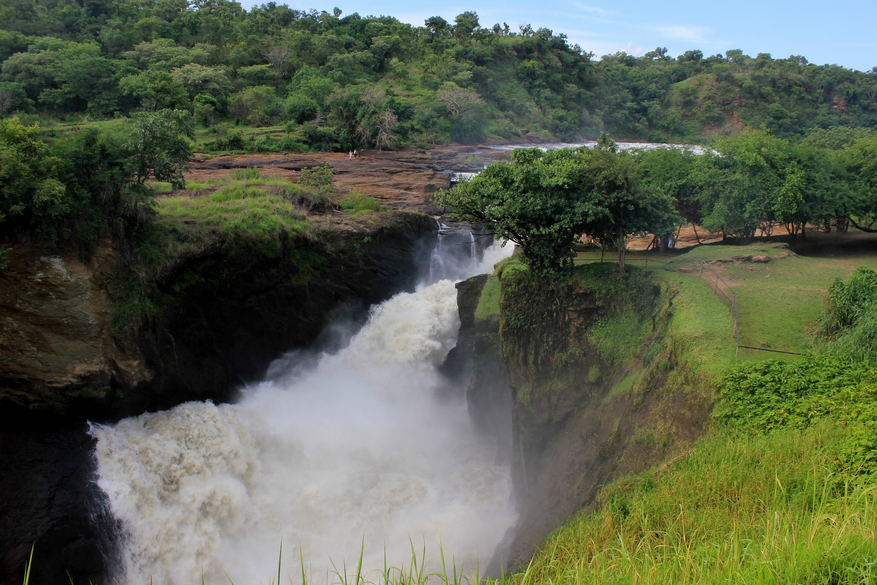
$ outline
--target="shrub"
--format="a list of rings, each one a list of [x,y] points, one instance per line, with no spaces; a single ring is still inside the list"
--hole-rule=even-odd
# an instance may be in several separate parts
[[[256,167],[250,167],[243,169],[237,169],[232,171],[231,176],[233,180],[239,181],[256,180],[260,178],[260,170]]]
[[[829,296],[826,309],[819,321],[819,335],[825,338],[831,339],[835,337],[841,332],[855,326],[861,317],[871,311],[877,298],[877,274],[871,268],[859,267],[846,282],[836,279],[829,289]]]
[[[872,360],[877,353],[877,273],[868,268],[861,267],[854,272],[846,282],[837,279],[829,288],[829,297],[825,311],[818,322],[817,340],[823,342],[823,349],[829,353],[844,356],[858,362]]]
[[[807,357],[799,362],[775,361],[739,364],[730,368],[717,380],[716,387],[720,400],[715,409],[713,416],[727,425],[757,434],[766,433],[786,428],[804,429],[826,420],[847,428],[847,439],[835,458],[838,470],[852,476],[877,476],[877,394],[873,391],[877,382],[877,370],[870,364],[851,365],[847,357],[826,354]]]
[[[293,94],[286,99],[285,106],[285,111],[287,118],[299,124],[312,120],[316,117],[318,110],[318,105],[315,100],[300,94]]]

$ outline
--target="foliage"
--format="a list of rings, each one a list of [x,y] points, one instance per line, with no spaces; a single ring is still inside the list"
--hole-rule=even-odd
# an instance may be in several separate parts
[[[842,149],[859,139],[864,138],[874,138],[876,129],[872,128],[839,126],[833,126],[826,128],[812,128],[801,141],[801,144],[826,149],[837,151]]]
[[[857,139],[837,154],[837,160],[849,174],[849,186],[852,194],[849,212],[852,223],[861,229],[868,231],[874,231],[877,224],[877,137]]]
[[[34,228],[38,231],[47,232],[70,211],[71,203],[64,185],[60,180],[65,163],[59,158],[52,155],[46,145],[38,137],[40,130],[38,125],[23,126],[16,117],[8,120],[0,120],[0,197],[0,226],[8,234],[16,223],[21,228]]]
[[[514,360],[526,372],[528,380],[550,382],[566,380],[574,370],[568,360],[558,360],[557,356],[565,356],[570,348],[569,339],[565,329],[566,304],[572,284],[571,280],[554,278],[548,279],[531,270],[504,270],[502,276],[500,299],[500,350],[504,360]],[[543,387],[519,388],[517,400],[524,402],[544,391]]]
[[[681,219],[693,225],[699,225],[702,220],[702,205],[698,197],[699,191],[694,172],[697,158],[691,151],[677,148],[656,148],[638,153],[639,168],[642,175],[642,188],[647,191],[659,191],[674,201]]]
[[[613,144],[592,148],[564,149],[544,152],[537,149],[517,150],[512,153],[513,164],[493,164],[477,176],[453,189],[440,191],[436,196],[437,203],[452,208],[454,216],[465,221],[490,224],[498,235],[519,245],[525,260],[533,270],[542,274],[558,274],[566,272],[572,266],[573,246],[583,235],[618,246],[621,272],[624,270],[624,237],[629,234],[658,233],[665,236],[673,231],[678,220],[671,200],[660,191],[640,191],[635,158],[627,152],[618,152]]]
[[[381,211],[381,205],[380,201],[359,191],[353,191],[339,201],[339,207],[344,211],[352,214],[351,219],[356,219],[366,213]]]
[[[182,188],[186,184],[182,174],[188,170],[192,154],[188,140],[194,137],[190,113],[184,111],[164,109],[154,112],[141,113],[134,116],[134,128],[127,147],[136,161],[134,172],[136,183],[143,185],[150,178],[156,181],[169,181],[174,188]]]
[[[750,131],[737,138],[720,140],[716,143],[715,151],[709,152],[699,161],[697,178],[701,191],[700,200],[704,208],[703,224],[706,229],[742,237],[752,237],[764,220],[787,223],[803,201],[802,192],[803,174],[789,155],[788,143],[761,131]]]
[[[839,334],[854,327],[863,317],[873,309],[877,298],[877,273],[871,269],[860,266],[845,282],[838,278],[830,285],[826,310],[820,321],[819,335],[829,339],[834,338]]]
[[[481,26],[477,13],[464,11],[451,22],[432,16],[419,28],[386,16],[339,15],[269,3],[245,10],[235,2],[192,3],[182,8],[154,1],[134,5],[130,0],[81,6],[59,1],[35,7],[17,0],[1,8],[0,57],[0,115],[33,110],[45,115],[82,114],[100,118],[168,108],[187,109],[206,125],[221,119],[256,124],[312,121],[329,127],[339,140],[313,135],[308,146],[329,145],[342,150],[373,145],[385,149],[404,141],[444,142],[516,137],[534,131],[565,141],[597,137],[603,130],[621,138],[660,140],[702,140],[716,134],[734,135],[744,127],[765,127],[783,139],[834,126],[873,128],[877,123],[877,83],[872,75],[831,65],[816,66],[799,56],[776,60],[764,53],[752,58],[737,50],[709,57],[694,49],[673,59],[660,47],[638,58],[623,52],[598,57],[550,30],[523,25],[515,32],[506,25]],[[384,90],[387,99],[369,104],[356,101],[368,90]],[[383,118],[384,135],[378,135],[378,117]]]
[[[730,368],[715,384],[721,399],[713,414],[719,420],[748,432],[764,433],[788,427],[802,429],[826,421],[846,427],[848,437],[839,449],[836,458],[837,470],[848,474],[853,478],[859,475],[877,477],[877,370],[871,362],[852,365],[847,357],[826,354],[808,357],[799,362],[768,361],[757,364],[743,364]]]
[[[636,583],[650,585],[673,583],[809,583],[862,584],[872,582],[877,575],[872,561],[877,551],[872,527],[877,523],[877,504],[873,487],[847,488],[828,470],[844,433],[837,426],[818,425],[802,431],[790,430],[765,436],[752,436],[732,431],[717,432],[699,441],[690,452],[666,466],[617,481],[601,490],[596,510],[584,510],[547,538],[527,568],[500,581],[505,585],[528,585],[538,583]]]
[[[187,114],[164,111],[143,114],[136,119],[126,140],[122,131],[101,133],[94,129],[86,129],[47,144],[41,140],[39,125],[25,126],[15,117],[0,122],[0,234],[34,233],[47,243],[75,245],[85,257],[89,254],[101,237],[110,232],[123,254],[129,254],[136,237],[147,232],[153,216],[152,191],[145,183],[149,179],[173,181],[179,187],[182,183],[182,173],[191,154],[185,138]]]
[[[160,283],[167,278],[168,267],[178,265],[182,259],[200,254],[206,249],[219,245],[226,255],[254,252],[267,257],[277,257],[294,242],[310,241],[314,236],[313,229],[306,219],[307,213],[315,207],[327,207],[327,201],[314,190],[285,181],[262,179],[256,169],[237,169],[231,178],[215,186],[189,185],[190,190],[178,191],[160,198],[156,203],[156,216],[133,246],[130,253],[118,261],[109,277],[110,283],[117,296],[117,305],[113,318],[113,325],[116,330],[130,333],[155,322],[174,303],[161,288]]]
[[[584,348],[591,348],[610,372],[649,345],[644,341],[653,328],[652,315],[661,296],[661,288],[650,274],[633,268],[622,275],[617,274],[610,263],[596,263],[577,267],[572,277],[547,279],[531,270],[515,270],[513,264],[498,269],[502,287],[493,293],[486,285],[475,314],[485,319],[489,314],[490,295],[499,291],[500,349],[504,359],[511,360],[526,373],[529,387],[519,389],[518,400],[524,402],[555,386],[568,387],[582,384]],[[574,308],[583,291],[599,309],[599,317],[587,326],[577,329],[579,335],[569,335],[569,310]]]
[[[488,278],[483,288],[476,307],[475,316],[476,320],[487,320],[500,315],[500,300],[501,282],[499,277],[492,273]]]
[[[319,166],[303,169],[299,179],[299,184],[317,188],[320,192],[328,193],[333,190],[332,183],[334,176],[334,172],[326,163]]]
[[[856,361],[872,361],[877,355],[877,274],[872,269],[860,267],[844,282],[838,278],[831,284],[825,310],[818,322],[817,339],[824,344],[823,349],[833,354],[846,356]]]

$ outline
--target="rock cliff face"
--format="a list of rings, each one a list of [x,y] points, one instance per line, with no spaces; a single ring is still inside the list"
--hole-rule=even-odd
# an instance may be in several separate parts
[[[512,414],[513,404],[512,395],[506,380],[505,368],[500,356],[498,341],[499,315],[495,313],[486,315],[484,311],[478,312],[479,301],[483,290],[490,277],[485,274],[457,283],[458,307],[461,325],[456,346],[449,353],[443,366],[444,373],[459,382],[458,386],[466,388],[466,397],[470,419],[474,428],[495,439],[498,447],[497,464],[512,464]]]
[[[434,221],[423,215],[400,212],[387,215],[375,228],[327,232],[315,241],[284,241],[279,254],[267,257],[254,250],[227,254],[220,243],[173,267],[160,284],[161,317],[134,333],[114,331],[110,322],[117,305],[107,285],[107,273],[117,257],[107,241],[87,264],[74,255],[47,256],[25,246],[15,246],[9,268],[0,274],[0,409],[4,424],[43,424],[54,418],[111,420],[196,399],[228,400],[234,388],[261,376],[272,359],[288,349],[309,346],[317,337],[332,312],[344,306],[372,304],[414,284],[418,253],[423,252],[422,240],[435,231]]]
[[[25,413],[39,412],[43,415],[72,414],[92,401],[105,399],[110,387],[134,387],[151,379],[154,374],[136,348],[117,339],[110,328],[110,320],[116,305],[106,289],[105,276],[115,256],[108,242],[103,242],[88,264],[74,254],[59,256],[42,255],[34,247],[16,246],[10,256],[8,269],[0,272],[0,414],[5,421],[17,420]]]
[[[672,291],[648,277],[633,284],[627,294],[609,294],[606,287],[576,280],[564,286],[549,287],[519,278],[502,276],[501,318],[465,319],[464,308],[473,304],[488,280],[482,276],[458,285],[462,326],[459,340],[472,355],[468,396],[472,422],[494,434],[509,454],[521,519],[490,569],[498,573],[499,561],[509,571],[527,564],[543,538],[577,511],[593,505],[602,486],[622,476],[644,470],[679,452],[702,433],[711,402],[688,378],[686,369],[674,360],[674,341],[667,333],[673,316]],[[606,330],[628,327],[635,338],[629,350],[607,349]],[[508,432],[490,423],[503,417],[508,412]],[[492,345],[466,340],[495,340]]]
[[[0,584],[19,583],[31,545],[35,545],[35,582],[68,583],[67,570],[76,583],[101,582],[115,527],[102,514],[93,485],[92,439],[88,436],[84,419],[108,421],[193,400],[227,401],[245,381],[261,378],[271,361],[285,351],[312,345],[330,318],[345,310],[353,314],[400,291],[413,288],[422,254],[427,258],[436,226],[429,216],[404,212],[385,213],[372,225],[323,233],[317,240],[282,242],[279,253],[269,256],[253,251],[225,252],[220,243],[171,268],[159,283],[160,317],[133,332],[115,332],[110,321],[117,304],[106,281],[116,255],[107,242],[87,264],[75,256],[47,256],[32,248],[17,244],[8,269],[0,273],[0,470]]]
[[[262,377],[271,361],[287,350],[310,347],[335,313],[347,309],[364,309],[402,290],[414,289],[420,255],[429,253],[426,241],[435,233],[435,222],[429,217],[413,213],[397,212],[384,218],[379,226],[355,230],[331,231],[315,242],[285,242],[279,255],[268,258],[254,251],[227,256],[221,249],[212,250],[179,266],[161,289],[172,299],[172,306],[158,323],[138,339],[138,347],[156,373],[151,381],[121,403],[116,411],[126,416],[142,411],[166,408],[186,400],[209,399],[226,402],[235,388]]]

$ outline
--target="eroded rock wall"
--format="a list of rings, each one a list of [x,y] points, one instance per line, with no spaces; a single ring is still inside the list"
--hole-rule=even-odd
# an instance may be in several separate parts
[[[676,341],[667,332],[674,314],[671,288],[649,276],[639,280],[627,294],[608,294],[612,287],[594,286],[576,279],[560,286],[547,286],[512,277],[502,277],[501,319],[465,319],[464,309],[486,280],[471,280],[458,286],[462,324],[460,339],[473,358],[468,397],[473,423],[490,431],[489,421],[508,410],[510,433],[503,438],[511,460],[511,469],[521,518],[490,570],[498,572],[500,562],[506,571],[526,566],[541,541],[553,530],[578,511],[594,505],[601,487],[620,477],[647,469],[683,450],[703,432],[711,402],[675,358]],[[615,321],[634,324],[638,337],[630,354],[594,346],[600,342],[595,331]],[[476,344],[475,338],[500,340],[493,346]]]
[[[106,286],[105,277],[116,257],[109,241],[103,241],[89,262],[82,261],[76,254],[50,255],[41,253],[37,246],[18,245],[13,248],[7,269],[0,272],[0,414],[5,424],[23,422],[34,425],[35,418],[26,415],[52,417],[87,413],[91,404],[104,401],[112,388],[133,387],[152,379],[154,371],[148,367],[136,346],[119,339],[109,324],[116,305]]]
[[[236,387],[261,376],[272,359],[288,349],[308,346],[317,338],[332,312],[343,306],[367,306],[413,286],[422,242],[435,231],[434,220],[420,214],[398,212],[387,214],[375,227],[324,233],[313,241],[282,241],[278,252],[267,256],[255,249],[231,252],[220,242],[171,268],[159,284],[159,317],[135,330],[115,331],[111,322],[117,303],[106,280],[117,255],[105,241],[87,263],[74,254],[45,256],[36,246],[15,245],[7,270],[0,272],[0,416],[4,425],[40,425],[56,419],[83,420],[112,420],[193,400],[228,401]]]

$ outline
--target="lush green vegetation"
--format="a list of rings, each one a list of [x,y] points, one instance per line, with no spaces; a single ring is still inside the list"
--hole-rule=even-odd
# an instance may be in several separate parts
[[[208,189],[199,189],[193,193],[187,190],[160,198],[156,205],[161,225],[167,226],[180,235],[206,237],[214,235],[229,243],[238,238],[247,238],[257,241],[270,241],[279,237],[281,233],[305,235],[313,230],[306,222],[306,214],[310,208],[326,204],[323,197],[295,184],[284,181],[238,180],[234,177],[213,192],[200,194]]]
[[[513,164],[494,164],[478,175],[453,189],[440,191],[435,197],[438,202],[453,209],[455,219],[490,225],[499,236],[517,244],[530,268],[541,275],[562,273],[572,266],[574,244],[583,236],[618,249],[620,270],[624,269],[625,239],[628,234],[655,233],[667,240],[679,222],[672,199],[662,191],[641,189],[638,182],[637,159],[630,153],[618,150],[615,144],[604,136],[595,148],[564,149],[544,152],[538,149],[519,149],[512,153]]]
[[[877,472],[877,375],[871,324],[877,309],[877,275],[872,269],[849,267],[858,257],[844,258],[816,280],[830,291],[824,313],[817,319],[815,308],[823,306],[821,296],[802,301],[810,318],[813,352],[803,358],[758,360],[734,359],[727,312],[706,309],[716,298],[696,274],[688,277],[672,272],[706,260],[761,253],[771,256],[769,270],[782,281],[765,286],[763,273],[744,263],[716,267],[735,282],[735,291],[749,283],[773,290],[758,300],[760,314],[773,316],[778,339],[801,327],[801,311],[780,300],[829,266],[819,257],[796,257],[778,245],[744,247],[714,246],[697,248],[688,254],[650,265],[680,290],[668,336],[685,341],[673,354],[713,381],[716,402],[713,429],[683,456],[641,474],[620,480],[602,490],[595,510],[582,512],[548,537],[529,566],[501,581],[519,584],[550,582],[601,583],[873,583],[877,576],[877,493],[874,482]],[[600,258],[593,252],[584,252],[578,262]],[[692,278],[690,287],[679,278]],[[710,326],[722,312],[725,318]]]
[[[574,519],[547,541],[531,566],[510,581],[874,583],[877,512],[873,482],[877,462],[874,349],[877,338],[877,277],[865,271],[831,285],[829,309],[817,325],[815,317],[826,287],[849,267],[764,249],[770,264],[728,266],[722,270],[735,281],[744,337],[769,347],[802,350],[815,328],[814,355],[799,359],[734,364],[729,316],[698,276],[671,270],[752,250],[727,247],[698,249],[686,258],[653,257],[654,277],[634,269],[617,278],[606,265],[572,267],[595,260],[601,253],[574,253],[583,235],[618,251],[623,269],[627,234],[654,233],[664,245],[683,221],[744,239],[782,227],[795,236],[808,224],[836,230],[877,228],[877,75],[811,64],[803,57],[747,56],[736,50],[709,57],[694,49],[673,60],[660,48],[639,58],[621,53],[600,58],[546,29],[482,26],[475,12],[463,12],[451,23],[435,16],[416,28],[391,18],[296,10],[272,2],[245,12],[237,2],[9,0],[0,7],[0,241],[33,236],[46,246],[76,246],[85,257],[109,234],[122,254],[108,280],[119,298],[116,327],[134,327],[170,306],[157,282],[173,263],[219,241],[229,253],[250,250],[276,255],[286,241],[312,238],[306,215],[331,203],[331,171],[323,167],[304,171],[298,184],[268,179],[252,169],[236,171],[225,184],[183,184],[192,144],[206,152],[338,150],[522,139],[529,133],[566,141],[600,137],[710,143],[713,149],[701,158],[680,150],[622,153],[605,140],[594,150],[524,151],[440,199],[468,219],[489,223],[521,246],[532,271],[510,262],[490,280],[476,312],[480,319],[498,315],[503,287],[502,349],[561,382],[578,375],[579,355],[558,332],[567,309],[562,300],[575,281],[599,287],[605,313],[588,338],[606,364],[636,358],[651,368],[671,354],[678,368],[717,380],[716,429],[685,458],[606,488],[597,511]],[[654,308],[642,291],[657,285],[676,311],[665,346],[649,336]],[[353,218],[380,210],[379,202],[356,191],[337,201]],[[419,583],[424,575],[400,573],[400,580]],[[631,377],[617,386],[630,389],[639,382]]]
[[[877,138],[858,138],[848,132],[821,132],[823,142],[835,137],[838,150],[780,139],[763,130],[751,130],[733,138],[721,139],[701,157],[675,148],[619,152],[615,144],[603,134],[594,148],[563,149],[545,152],[535,149],[514,151],[511,164],[496,164],[451,190],[438,192],[435,201],[452,209],[456,219],[491,225],[499,235],[518,244],[529,266],[542,274],[560,274],[570,268],[576,242],[586,239],[618,252],[620,271],[624,270],[627,236],[653,234],[661,247],[665,247],[685,222],[730,237],[749,239],[757,234],[768,235],[780,227],[793,236],[805,237],[805,225],[816,225],[825,230],[847,230],[850,224],[868,232],[877,221],[877,206],[873,200],[877,178]]]
[[[216,245],[220,245],[223,254],[230,257],[240,254],[255,253],[264,258],[285,255],[289,261],[298,263],[303,275],[310,260],[306,251],[289,251],[316,239],[316,228],[307,220],[310,212],[330,210],[335,204],[319,187],[262,176],[257,168],[234,170],[229,178],[204,184],[187,183],[185,188],[157,198],[154,202],[156,214],[147,237],[138,241],[131,256],[120,258],[110,276],[117,295],[118,304],[114,318],[114,326],[121,330],[131,330],[153,320],[174,304],[160,289],[159,282],[174,267]],[[331,171],[327,174],[321,169],[322,178],[317,182],[331,184]],[[175,286],[184,288],[196,282],[184,275],[183,281]]]
[[[585,263],[565,276],[548,279],[514,259],[499,266],[485,287],[476,310],[476,318],[489,318],[495,309],[500,318],[499,343],[502,357],[512,363],[528,381],[517,389],[516,400],[524,405],[546,392],[571,392],[573,388],[584,389],[589,383],[612,380],[633,361],[638,360],[638,380],[645,381],[660,366],[658,356],[668,357],[674,343],[698,345],[699,339],[685,337],[688,326],[696,327],[689,303],[691,295],[701,291],[702,282],[672,283],[659,273],[632,268],[620,276],[610,263]],[[701,326],[700,335],[710,339],[710,345],[701,343],[700,349],[708,353],[711,361],[725,364],[733,354],[733,346],[720,343],[722,335],[711,326]],[[670,297],[686,299],[686,305],[671,322],[681,324],[686,333],[678,336],[679,324],[667,335],[664,330],[668,325],[668,310]],[[727,328],[729,323],[727,311],[717,299],[706,298],[699,305],[712,310],[711,320]],[[626,390],[641,391],[642,387],[627,379]],[[684,361],[683,352],[678,352],[674,359]],[[571,331],[570,319],[580,321]],[[690,364],[682,364],[679,369],[688,369]]]
[[[343,198],[339,200],[339,206],[342,210],[352,214],[351,218],[355,219],[366,213],[380,211],[381,207],[380,201],[372,197],[366,195],[358,191],[352,191]]]
[[[271,150],[391,148],[400,144],[521,138],[529,131],[567,141],[609,133],[619,138],[688,141],[764,126],[779,137],[801,136],[806,130],[839,126],[873,128],[877,123],[877,81],[872,75],[831,65],[813,65],[800,55],[778,60],[765,53],[750,57],[735,49],[709,57],[694,49],[672,59],[661,47],[638,58],[622,53],[599,57],[547,29],[481,23],[476,12],[462,12],[451,22],[432,16],[421,26],[410,26],[388,16],[343,15],[341,11],[298,10],[270,2],[245,11],[238,2],[224,0],[203,4],[177,0],[139,2],[98,0],[85,5],[72,1],[10,0],[0,10],[0,117],[10,114],[102,119],[165,108],[187,109],[210,135],[202,135],[201,148],[217,150]],[[256,135],[246,127],[267,127]]]
[[[510,583],[685,583],[868,584],[877,579],[875,529],[877,522],[877,496],[873,487],[858,487],[842,483],[832,472],[834,456],[844,440],[844,432],[834,425],[818,424],[814,428],[754,436],[729,430],[718,432],[699,442],[688,456],[665,467],[622,480],[602,490],[599,508],[591,514],[581,513],[549,537],[527,569],[504,580]]]
[[[103,133],[90,129],[48,144],[40,138],[40,125],[25,126],[17,117],[0,121],[0,237],[5,239],[23,234],[34,234],[44,241],[58,245],[75,244],[86,256],[101,236],[110,231],[125,254],[129,252],[139,234],[149,230],[153,212],[152,191],[146,184],[148,180],[165,181],[181,187],[191,154],[186,136],[190,134],[187,112],[162,110],[137,115],[129,126],[127,134]]]

